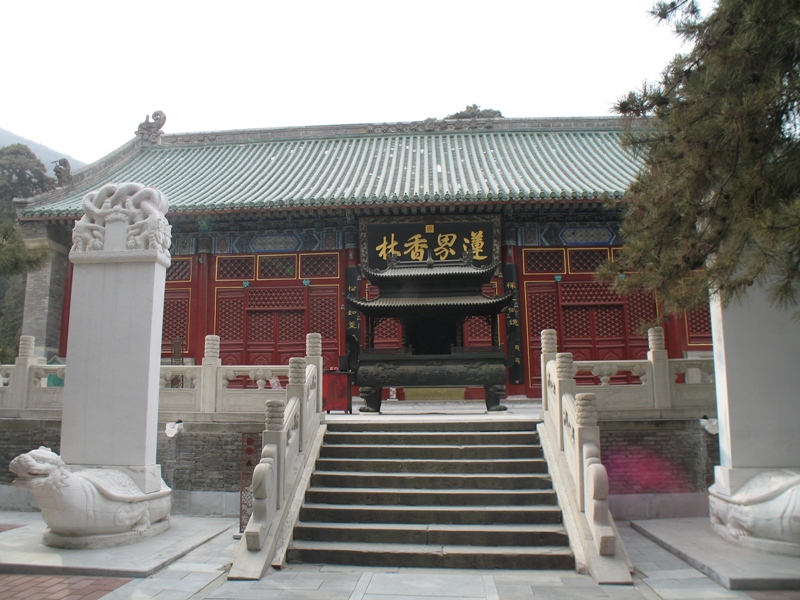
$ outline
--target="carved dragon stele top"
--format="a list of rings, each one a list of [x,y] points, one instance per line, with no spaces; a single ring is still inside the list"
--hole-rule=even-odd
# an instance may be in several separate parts
[[[97,191],[86,194],[82,200],[84,215],[76,224],[73,230],[73,245],[71,251],[77,253],[107,250],[105,242],[107,223],[114,221],[124,221],[127,225],[125,250],[155,250],[168,261],[170,257],[169,250],[171,242],[171,227],[164,216],[168,209],[168,201],[165,195],[152,188],[145,187],[137,183],[129,183],[115,184],[111,183],[104,186]]]

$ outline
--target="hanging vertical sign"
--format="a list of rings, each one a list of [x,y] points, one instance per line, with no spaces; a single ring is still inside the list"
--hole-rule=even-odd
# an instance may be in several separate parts
[[[509,305],[506,312],[507,354],[509,365],[509,382],[513,384],[521,384],[523,380],[522,353],[521,349],[522,339],[520,321],[520,307],[516,265],[512,263],[503,265],[503,270],[506,292],[514,292],[513,304]]]
[[[352,339],[359,345],[361,340],[360,333],[360,313],[350,306],[345,303],[345,331],[348,342],[345,352],[349,355]],[[347,256],[349,256],[345,273],[346,296],[355,297],[360,297],[360,292],[359,269],[356,261],[354,257],[354,250],[350,249]]]

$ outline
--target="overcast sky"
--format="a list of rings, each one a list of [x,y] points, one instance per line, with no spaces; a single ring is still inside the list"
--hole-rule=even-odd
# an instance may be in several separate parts
[[[614,101],[646,80],[656,80],[665,64],[682,47],[673,34],[646,14],[653,0],[422,0],[236,1],[121,0],[85,1],[7,0],[0,2],[2,85],[0,93],[0,127],[90,163],[127,142],[145,116],[159,109],[167,114],[166,133],[326,124],[409,121],[443,117],[474,103],[501,111],[507,117],[599,116],[608,114]]]

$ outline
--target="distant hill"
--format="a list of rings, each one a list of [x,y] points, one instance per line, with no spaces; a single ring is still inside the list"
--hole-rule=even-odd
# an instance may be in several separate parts
[[[54,176],[53,167],[53,162],[64,157],[68,159],[73,173],[86,164],[65,153],[57,151],[31,140],[24,138],[4,129],[0,128],[0,147],[16,144],[26,144],[42,162],[47,169],[48,174],[52,177]]]

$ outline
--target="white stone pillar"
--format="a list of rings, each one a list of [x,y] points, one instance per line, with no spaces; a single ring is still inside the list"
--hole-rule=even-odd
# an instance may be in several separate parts
[[[791,311],[780,310],[771,305],[764,290],[753,286],[741,303],[723,308],[718,300],[712,299],[711,308],[721,463],[716,469],[714,492],[730,497],[749,480],[763,471],[782,469],[800,469],[800,446],[797,442],[797,431],[800,424],[800,325],[793,320]]]
[[[162,484],[160,468],[156,461],[161,340],[166,269],[169,265],[170,228],[163,215],[167,208],[166,199],[157,191],[127,182],[119,185],[110,184],[84,198],[85,215],[75,226],[70,259],[74,265],[62,424],[61,455],[64,462],[77,468],[94,467],[113,468],[127,473],[145,494],[158,491]]]

